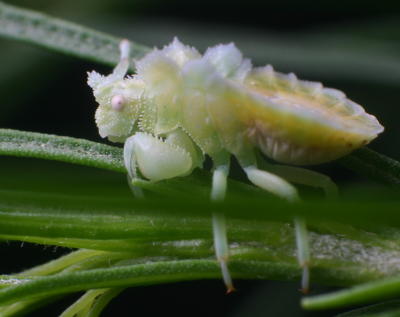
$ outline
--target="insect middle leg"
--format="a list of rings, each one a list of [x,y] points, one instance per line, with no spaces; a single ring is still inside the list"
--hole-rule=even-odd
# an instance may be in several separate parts
[[[214,246],[217,259],[220,264],[223,278],[228,293],[234,291],[234,288],[232,280],[227,264],[229,257],[229,247],[227,238],[226,221],[224,214],[218,211],[217,211],[212,214],[212,221],[214,241]],[[211,200],[216,201],[222,201],[225,197],[227,182],[227,178],[229,171],[229,159],[225,163],[221,163],[214,168],[213,175],[211,196]]]
[[[325,194],[328,199],[335,199],[338,195],[338,190],[336,184],[327,176],[317,172],[299,167],[280,165],[274,165],[268,165],[268,169],[272,172],[291,182],[305,185],[324,189]],[[299,263],[303,267],[302,286],[303,292],[307,292],[309,288],[309,272],[308,268],[310,260],[310,255],[308,237],[308,233],[304,219],[299,218],[295,220],[296,236]]]

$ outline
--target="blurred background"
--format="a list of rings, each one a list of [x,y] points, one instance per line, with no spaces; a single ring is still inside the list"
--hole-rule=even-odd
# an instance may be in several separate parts
[[[368,112],[374,114],[385,127],[385,132],[369,147],[396,159],[400,159],[399,135],[400,55],[400,2],[344,1],[255,1],[229,1],[205,0],[201,1],[123,0],[52,1],[48,0],[24,1],[5,1],[4,2],[40,11],[152,47],[166,45],[174,36],[202,51],[215,44],[233,42],[258,66],[271,63],[277,71],[296,73],[302,79],[320,81],[326,86],[342,90],[354,101],[364,106]],[[98,135],[93,117],[96,105],[86,82],[86,72],[94,69],[107,74],[110,68],[10,40],[0,39],[0,58],[2,62],[0,76],[0,127],[71,136],[103,142]],[[226,297],[222,281],[202,281],[170,285],[138,288],[127,291],[111,303],[104,316],[118,313],[122,316],[129,316],[139,311],[152,315],[163,313],[179,315],[258,316],[328,316],[334,313],[303,313],[298,306],[300,295],[297,290],[298,283],[259,282],[239,281],[237,293]],[[125,179],[119,175],[77,167],[68,167],[68,172],[64,172],[64,164],[15,159],[0,157],[0,172],[2,176],[2,186],[9,188],[17,186],[13,174],[21,171],[30,179],[37,179],[53,190],[63,191],[62,185],[54,186],[54,178],[66,186],[78,181],[76,177],[86,178],[90,192],[90,182],[109,182],[115,191],[126,191]],[[10,243],[2,246],[2,253],[7,255],[7,263],[0,263],[1,273],[14,272],[66,252],[65,250],[25,245],[23,249],[14,247],[20,244]],[[344,188],[356,184],[371,186],[364,179],[332,163],[316,168],[329,175]],[[31,316],[56,316],[68,302],[67,300]],[[53,173],[42,174],[43,165]]]

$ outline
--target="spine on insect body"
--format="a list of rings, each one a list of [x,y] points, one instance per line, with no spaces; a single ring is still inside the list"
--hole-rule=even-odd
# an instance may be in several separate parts
[[[319,83],[299,80],[294,74],[282,74],[277,72],[270,66],[253,68],[250,61],[244,58],[239,50],[232,44],[220,45],[210,48],[202,55],[195,49],[184,45],[175,39],[172,43],[160,50],[155,49],[136,63],[137,72],[135,76],[104,84],[102,89],[96,88],[96,82],[106,81],[92,75],[92,83],[100,105],[96,118],[101,134],[115,141],[122,141],[138,130],[164,137],[178,129],[186,133],[201,150],[215,159],[225,156],[229,153],[239,157],[244,157],[257,148],[276,161],[299,165],[316,164],[332,160],[344,155],[374,139],[383,129],[374,116],[367,114],[361,106],[351,101],[340,91],[324,87]],[[114,100],[116,109],[120,100],[125,101],[129,106],[115,114],[107,104],[116,94],[122,98]],[[105,109],[100,109],[103,103]]]

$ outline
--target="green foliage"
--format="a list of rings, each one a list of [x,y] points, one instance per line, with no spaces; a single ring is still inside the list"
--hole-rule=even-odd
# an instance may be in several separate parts
[[[87,28],[33,11],[19,8],[0,2],[0,34],[7,37],[35,44],[50,49],[78,57],[110,65],[116,64],[119,57],[118,46],[121,39]],[[139,58],[149,51],[149,49],[139,44],[131,43],[131,47],[132,57]]]
[[[23,157],[31,157],[44,159],[61,161],[70,163],[102,168],[114,171],[123,172],[124,170],[122,159],[122,149],[85,140],[77,139],[69,137],[65,137],[12,130],[0,129],[0,153],[3,155],[9,155]]]
[[[367,200],[364,191],[360,197],[353,193],[349,198],[326,202],[317,199],[289,205],[243,183],[233,180],[229,181],[229,194],[225,202],[212,204],[205,198],[209,196],[210,174],[205,171],[197,171],[191,176],[155,183],[143,181],[135,183],[148,191],[149,200],[134,200],[123,181],[119,183],[108,175],[103,182],[85,180],[61,184],[58,192],[46,184],[45,179],[58,170],[50,164],[32,174],[8,172],[3,166],[1,184],[14,179],[16,188],[0,189],[0,239],[21,241],[80,249],[50,262],[19,273],[0,276],[0,316],[11,316],[28,312],[37,307],[54,301],[71,292],[86,291],[84,295],[64,312],[62,316],[98,316],[111,299],[127,287],[220,277],[220,270],[213,256],[210,213],[217,210],[229,214],[229,239],[233,247],[229,267],[235,279],[265,279],[298,280],[301,273],[295,258],[293,229],[289,224],[295,215],[304,217],[311,226],[311,253],[317,255],[312,264],[312,280],[326,285],[349,286],[367,283],[329,295],[304,299],[303,306],[310,309],[321,309],[379,300],[400,295],[397,261],[400,256],[398,229],[400,222],[398,212],[400,205],[397,188],[400,183],[400,163],[365,147],[342,159],[338,163],[370,179],[396,187],[392,192],[369,191]],[[35,12],[0,3],[0,35],[89,60],[112,65],[118,60],[118,38]],[[0,129],[0,155],[44,159],[124,173],[121,148],[80,139],[13,130]],[[133,57],[138,58],[149,50],[144,46],[131,42]],[[378,306],[380,312],[398,313],[398,306],[391,302]],[[69,169],[65,173],[72,177],[92,175],[85,169]],[[379,311],[375,309],[349,313],[349,316],[368,316]],[[366,63],[372,72],[378,66]],[[300,54],[301,61],[307,65],[307,59]]]
[[[303,298],[302,303],[303,307],[307,309],[325,309],[334,308],[367,303],[373,301],[390,298],[397,297],[399,292],[400,278],[397,276],[389,278],[358,285],[353,288],[344,290],[330,294],[316,296],[312,298]]]

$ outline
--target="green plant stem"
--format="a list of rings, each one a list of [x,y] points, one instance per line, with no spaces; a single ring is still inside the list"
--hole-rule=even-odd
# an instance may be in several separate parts
[[[11,304],[0,307],[0,316],[5,317],[10,317],[21,316],[53,302],[54,302],[62,298],[65,295],[57,295],[55,296],[44,296],[37,298],[26,300],[20,300]]]
[[[147,263],[144,265],[137,265],[77,272],[55,275],[48,277],[40,277],[30,282],[19,285],[19,287],[9,287],[0,291],[0,303],[5,304],[17,301],[21,299],[27,300],[33,297],[41,297],[45,295],[49,296],[58,294],[98,288],[146,285],[193,279],[208,278],[216,278],[219,274],[219,269],[218,265],[215,261],[197,260],[192,261],[177,261],[157,263]]]
[[[334,317],[396,317],[400,315],[400,300],[393,300],[385,302],[356,309],[343,313],[342,313]]]
[[[122,160],[122,149],[117,147],[107,145],[81,139],[37,133],[6,129],[0,129],[0,155],[41,158],[100,168],[124,173],[125,169]],[[341,159],[338,162],[347,168],[375,180],[391,185],[400,185],[400,163],[395,160],[371,150],[367,148],[362,148],[352,154]],[[143,182],[143,186],[152,186]]]
[[[220,204],[212,204],[207,200],[195,197],[188,199],[183,197],[179,200],[175,199],[136,200],[125,196],[114,198],[101,196],[85,197],[28,192],[0,190],[0,231],[6,240],[12,236],[30,236],[32,240],[36,237],[105,240],[136,239],[153,239],[156,233],[160,240],[171,239],[208,238],[210,233],[210,212],[215,211],[228,212],[231,225],[230,231],[238,238],[251,234],[245,230],[253,231],[255,235],[263,230],[262,223],[257,223],[253,220],[288,222],[296,216],[301,216],[307,219],[310,224],[325,221],[337,221],[368,228],[372,224],[388,225],[392,227],[400,226],[398,215],[400,204],[396,196],[384,201],[346,201],[328,202],[320,201],[291,204],[276,200],[250,197],[240,197],[240,199],[228,199]],[[250,210],[244,214],[242,210]]]
[[[364,147],[341,159],[337,162],[349,169],[369,178],[382,182],[386,184],[396,186],[400,186],[400,162],[399,162],[384,155],[374,151],[368,148]]]
[[[111,289],[99,289],[87,291],[84,295],[60,315],[60,317],[95,317],[99,316],[102,311],[109,302],[121,292],[123,291],[123,288],[113,288]]]
[[[6,37],[27,42],[44,47],[70,55],[98,62],[109,65],[115,65],[119,59],[119,44],[122,39],[84,27],[76,24],[51,17],[41,13],[30,10],[19,8],[0,2],[0,34]],[[140,58],[149,51],[150,48],[131,42],[131,58]]]
[[[12,285],[15,285],[23,283],[40,276],[48,276],[63,272],[70,272],[91,269],[113,264],[121,261],[127,258],[131,258],[135,256],[135,254],[126,252],[125,253],[117,252],[109,252],[86,250],[78,250],[60,258],[13,275],[0,275],[0,284],[1,288],[6,288]]]
[[[82,249],[70,253],[57,259],[53,260],[41,265],[32,268],[24,271],[14,276],[21,278],[24,278],[32,276],[37,276],[48,275],[58,273],[62,271],[68,267],[77,263],[78,262],[85,260],[92,257],[105,254],[105,252],[101,251],[86,250]]]
[[[30,279],[40,276],[46,276],[62,272],[70,272],[97,268],[103,266],[108,266],[125,258],[132,256],[132,253],[107,252],[87,250],[78,250],[71,253],[60,258],[41,265],[12,276],[4,276],[3,279],[19,280],[19,283],[23,283]],[[13,316],[31,311],[36,308],[59,299],[60,295],[54,296],[47,296],[45,295],[25,300],[25,299],[0,307],[0,314],[2,317]],[[106,295],[104,299],[105,301],[108,297]],[[98,307],[100,310],[101,306]]]
[[[369,241],[364,238],[362,242],[343,237],[338,240],[334,235],[313,233],[311,243],[311,253],[319,256],[313,259],[312,276],[314,281],[335,285],[353,285],[361,282],[379,278],[383,276],[390,276],[396,268],[396,260],[400,255],[400,251],[392,248],[393,245],[371,246]],[[145,243],[138,241],[132,248],[130,253],[104,252],[81,260],[77,257],[78,262],[72,264],[69,259],[69,264],[62,272],[67,272],[108,266],[119,261],[138,262],[148,262],[155,259],[214,259],[211,237],[211,233],[209,240],[181,240]],[[291,280],[293,276],[300,276],[300,269],[297,264],[295,254],[295,245],[293,229],[282,224],[263,224],[264,230],[263,237],[258,237],[254,240],[240,241],[235,241],[235,235],[230,235],[230,259],[232,263],[240,261],[253,261],[259,263],[275,263],[288,268],[285,276],[279,275],[277,279],[282,278],[286,280]],[[21,277],[36,278],[25,273]],[[380,238],[377,236],[369,239],[374,242]],[[340,251],[343,255],[337,255],[338,246],[340,246]],[[254,232],[250,231],[249,238],[254,237]],[[11,279],[20,276],[6,276]],[[56,263],[58,269],[62,263]]]
[[[86,249],[103,251],[124,252],[128,252],[137,247],[137,240],[131,239],[105,239],[101,240],[91,239],[81,239],[57,237],[58,238],[49,238],[41,236],[39,237],[32,236],[4,235],[0,235],[0,240],[9,240],[20,241],[38,244],[47,245],[57,246],[71,248],[81,248]]]
[[[0,290],[0,305],[8,304],[22,299],[27,300],[38,297],[48,296],[98,288],[130,287],[142,285],[148,285],[202,279],[209,279],[220,278],[220,268],[218,262],[214,260],[209,260],[202,259],[198,260],[165,261],[133,265],[67,273],[62,273],[44,277],[40,277],[25,283]],[[234,278],[253,279],[276,279],[295,280],[299,278],[300,271],[296,263],[290,264],[276,261],[272,262],[263,262],[243,260],[232,260],[230,263],[230,270]],[[349,280],[360,282],[360,276],[355,276],[351,274],[354,272],[347,272]],[[364,279],[370,279],[371,277],[364,276]],[[325,279],[329,278],[325,275]]]
[[[105,169],[120,172],[125,172],[122,160],[122,149],[117,147],[110,146],[86,140],[69,137],[60,136],[6,129],[0,129],[0,154],[23,157],[29,157],[53,160]]]
[[[313,310],[322,309],[338,308],[353,305],[357,305],[367,303],[372,301],[376,301],[398,297],[400,293],[400,276],[391,277],[358,285],[352,288],[328,294],[327,294],[304,298],[302,301],[302,305],[304,308]]]

